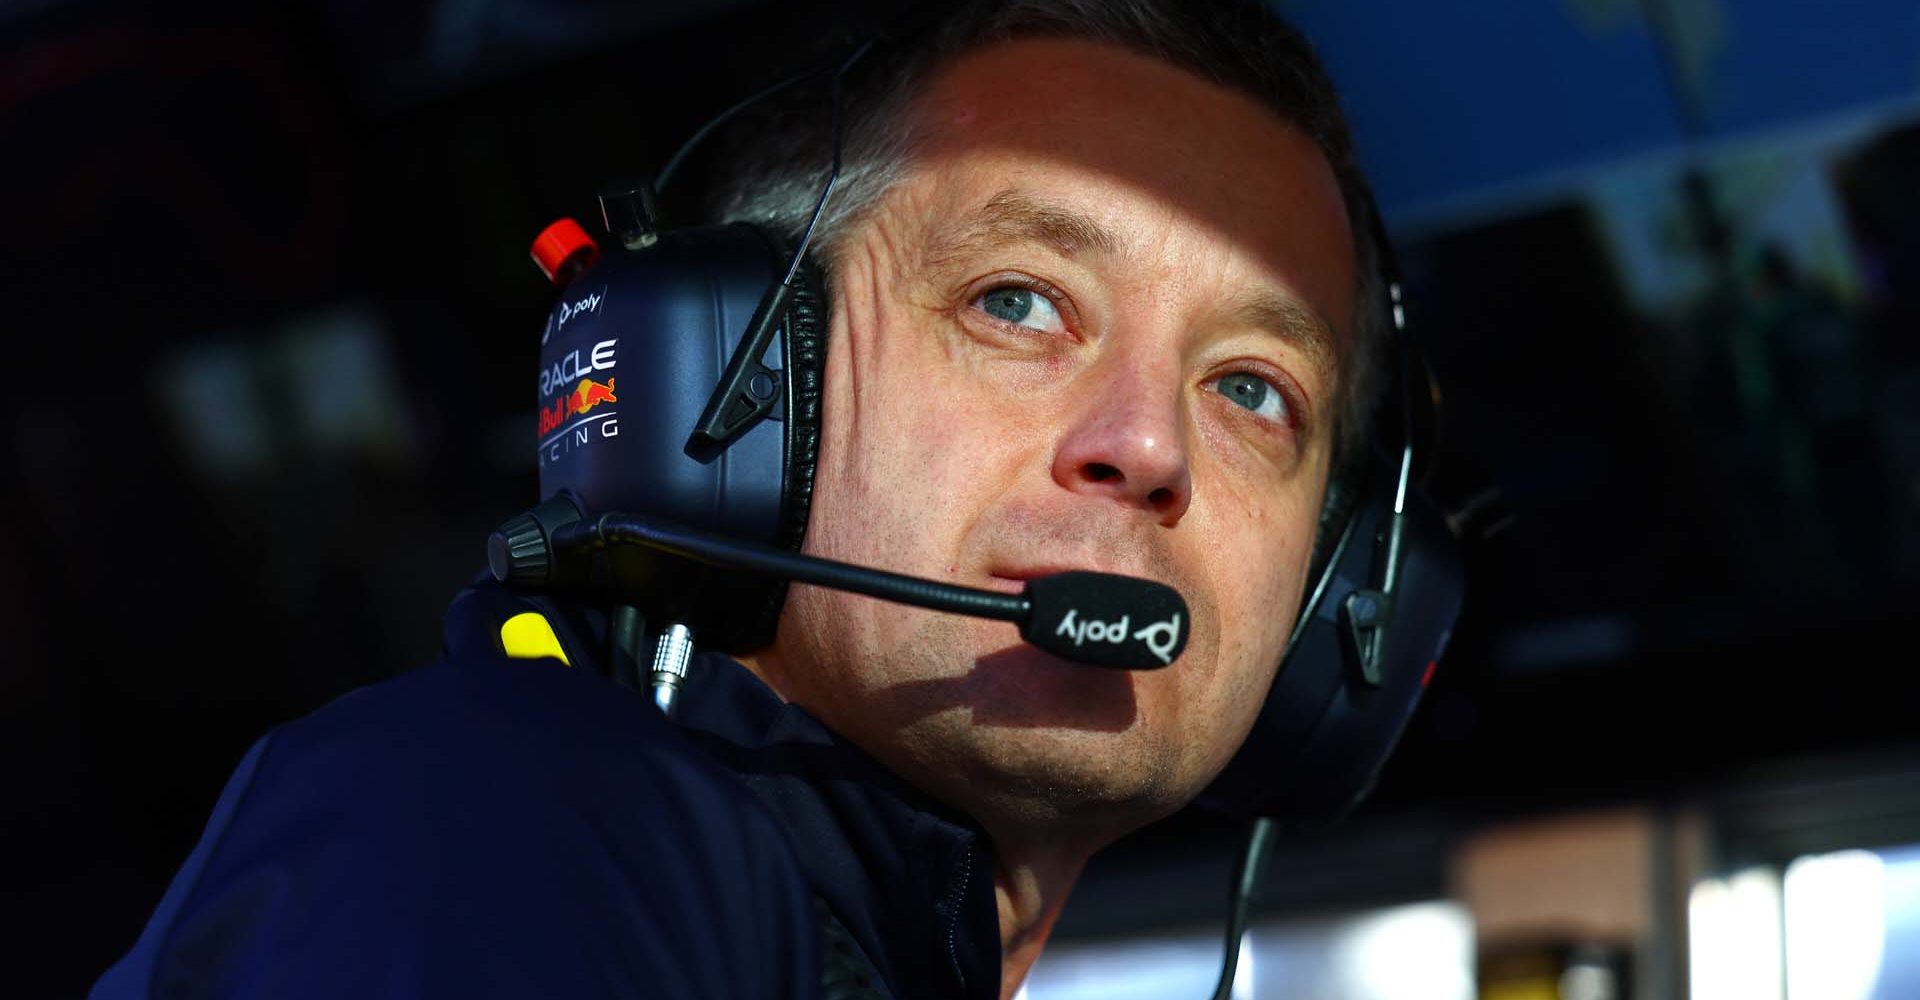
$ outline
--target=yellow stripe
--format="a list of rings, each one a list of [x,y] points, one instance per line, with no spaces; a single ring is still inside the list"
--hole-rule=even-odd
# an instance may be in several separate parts
[[[549,622],[540,613],[524,612],[509,619],[501,626],[500,633],[503,649],[508,657],[525,659],[554,658],[569,666],[570,662]]]

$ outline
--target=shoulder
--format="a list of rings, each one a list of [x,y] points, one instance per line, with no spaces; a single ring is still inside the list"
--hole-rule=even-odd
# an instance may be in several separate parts
[[[636,985],[649,995],[791,995],[811,980],[818,953],[808,891],[784,834],[738,779],[710,760],[639,694],[554,661],[465,654],[352,693],[264,738],[232,780],[203,839],[129,961],[148,951],[147,981],[210,983],[262,978],[232,995],[624,995]]]
[[[741,828],[772,847],[785,840],[738,778],[714,762],[639,693],[550,660],[518,661],[491,659],[445,661],[354,693],[270,735],[250,792],[253,809],[332,803],[346,807],[388,832],[440,824],[449,813],[488,823],[487,838],[551,840],[571,821],[618,823],[623,830],[650,831],[662,825],[718,823]]]

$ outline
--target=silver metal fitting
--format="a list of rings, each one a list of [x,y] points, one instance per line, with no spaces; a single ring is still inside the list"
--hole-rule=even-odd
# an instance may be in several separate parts
[[[687,675],[693,649],[692,632],[685,624],[673,623],[661,634],[656,647],[651,678],[651,687],[656,704],[664,714],[671,716],[676,697]]]

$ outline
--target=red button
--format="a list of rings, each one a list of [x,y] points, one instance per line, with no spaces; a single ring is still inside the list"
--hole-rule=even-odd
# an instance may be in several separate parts
[[[598,246],[579,224],[570,218],[563,217],[551,224],[539,233],[532,245],[530,252],[533,260],[553,283],[564,286],[576,275],[597,261],[600,252]]]

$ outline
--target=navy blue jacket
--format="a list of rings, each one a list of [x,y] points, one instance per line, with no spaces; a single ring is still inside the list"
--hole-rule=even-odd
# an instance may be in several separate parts
[[[587,668],[608,645],[604,614],[486,583],[463,592],[448,612],[444,653],[436,664],[357,691],[260,739],[237,767],[204,831],[132,951],[97,982],[92,997],[455,998],[808,998],[863,971],[892,997],[979,1000],[998,997],[1000,966],[997,915],[986,839],[974,825],[920,795],[724,655],[698,654],[674,723],[661,716],[648,698]],[[502,622],[529,609],[545,614],[570,661],[508,658],[498,637]]]

